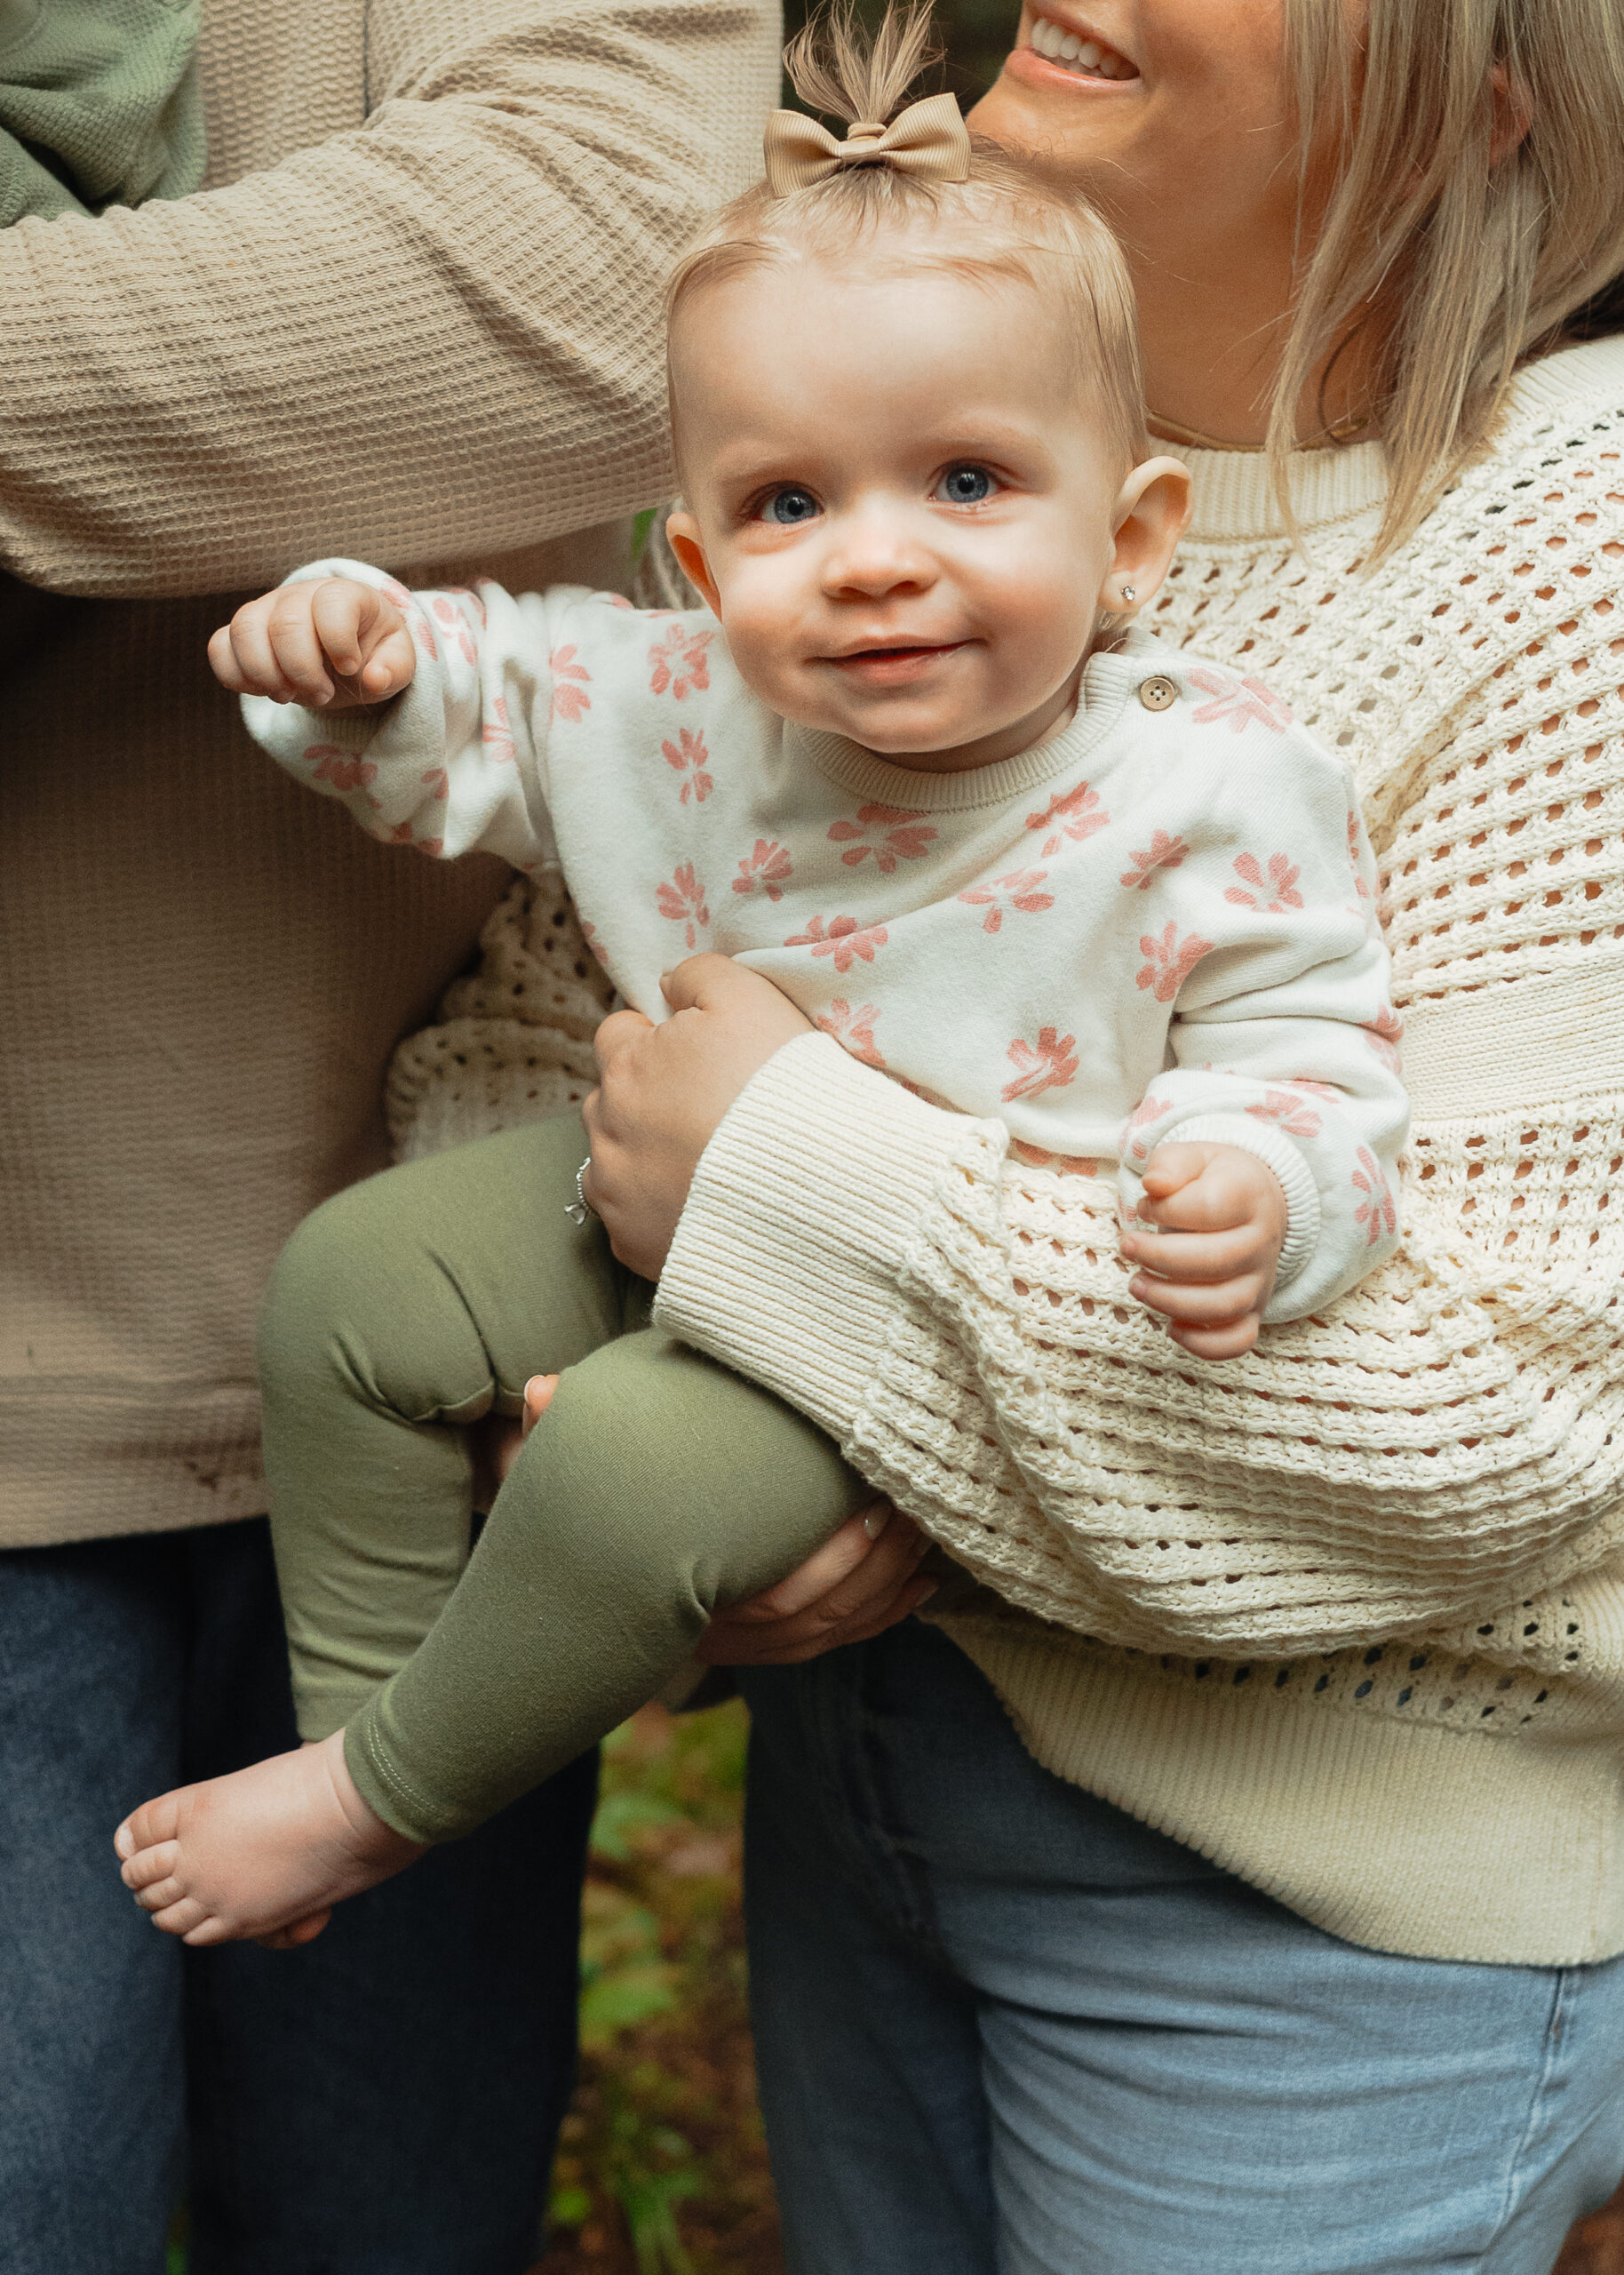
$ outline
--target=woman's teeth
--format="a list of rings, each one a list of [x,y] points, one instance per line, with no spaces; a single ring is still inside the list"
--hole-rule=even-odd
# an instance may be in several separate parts
[[[1039,15],[1033,15],[1029,43],[1040,55],[1076,76],[1087,76],[1118,80],[1134,77],[1138,74],[1126,58],[1092,40],[1087,40]]]

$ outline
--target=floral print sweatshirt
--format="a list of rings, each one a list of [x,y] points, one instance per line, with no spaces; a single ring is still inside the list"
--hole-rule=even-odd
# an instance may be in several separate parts
[[[485,850],[529,872],[561,864],[593,949],[625,999],[655,1020],[665,1016],[659,975],[688,954],[716,950],[760,970],[852,1056],[938,1105],[1000,1120],[1027,1159],[1092,1172],[1114,1166],[1123,1209],[1134,1209],[1149,1154],[1171,1138],[1240,1145],[1273,1169],[1287,1198],[1288,1227],[1269,1320],[1303,1316],[1386,1259],[1397,1244],[1393,1171],[1407,1125],[1387,956],[1374,918],[1375,872],[1348,766],[1300,726],[1269,687],[1134,630],[1121,648],[1090,657],[1071,722],[1017,758],[962,772],[919,773],[773,714],[744,686],[709,614],[646,611],[577,587],[515,597],[496,586],[413,594],[366,565],[331,560],[296,571],[294,580],[343,574],[387,590],[407,613],[418,654],[414,682],[389,705],[334,716],[246,698],[250,731],[299,780],[344,802],[370,835],[444,858]]]

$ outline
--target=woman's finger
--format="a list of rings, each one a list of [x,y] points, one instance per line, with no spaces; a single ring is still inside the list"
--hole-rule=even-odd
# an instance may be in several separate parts
[[[784,1581],[735,1609],[736,1616],[761,1622],[791,1617],[825,1598],[869,1560],[888,1527],[890,1514],[888,1505],[880,1502],[848,1519],[817,1551]]]
[[[846,1553],[857,1553],[844,1578],[798,1610],[784,1616],[764,1607],[763,1598],[717,1616],[702,1638],[697,1655],[709,1664],[791,1664],[880,1631],[908,1614],[937,1584],[928,1576],[915,1579],[927,1544],[910,1521],[894,1517],[877,1541],[868,1542],[866,1533],[846,1542]],[[863,1526],[861,1514],[840,1529],[845,1535]]]
[[[597,1028],[593,1041],[594,1053],[601,1080],[613,1065],[646,1034],[652,1031],[653,1023],[642,1013],[629,1009],[610,1014]],[[598,1111],[601,1113],[601,1091],[592,1094],[599,1101]]]

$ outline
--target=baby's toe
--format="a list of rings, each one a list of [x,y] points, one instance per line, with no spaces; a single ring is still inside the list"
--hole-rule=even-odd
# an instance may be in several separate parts
[[[179,1845],[176,1840],[168,1840],[149,1847],[144,1847],[130,1856],[121,1868],[120,1878],[133,1893],[150,1888],[154,1883],[166,1880],[171,1874],[179,1859]]]
[[[122,1823],[115,1835],[115,1852],[123,1859],[131,1859],[139,1851],[175,1839],[179,1830],[180,1793],[177,1790],[144,1802]]]
[[[168,1874],[133,1890],[134,1899],[139,1907],[151,1913],[156,1914],[188,1895],[185,1881],[172,1874]]]
[[[189,1943],[198,1940],[197,1930],[211,1925],[218,1926],[207,1906],[195,1896],[181,1896],[160,1910],[152,1912],[153,1924],[167,1934],[179,1936]]]

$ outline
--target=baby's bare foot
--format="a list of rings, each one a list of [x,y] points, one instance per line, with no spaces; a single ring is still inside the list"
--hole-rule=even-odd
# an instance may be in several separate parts
[[[256,1937],[283,1948],[306,1942],[324,1926],[332,1904],[386,1880],[423,1852],[380,1820],[359,1796],[344,1760],[341,1730],[322,1742],[267,1760],[237,1773],[176,1790],[141,1805],[114,1836],[123,1881],[161,1928],[193,1945]]]

